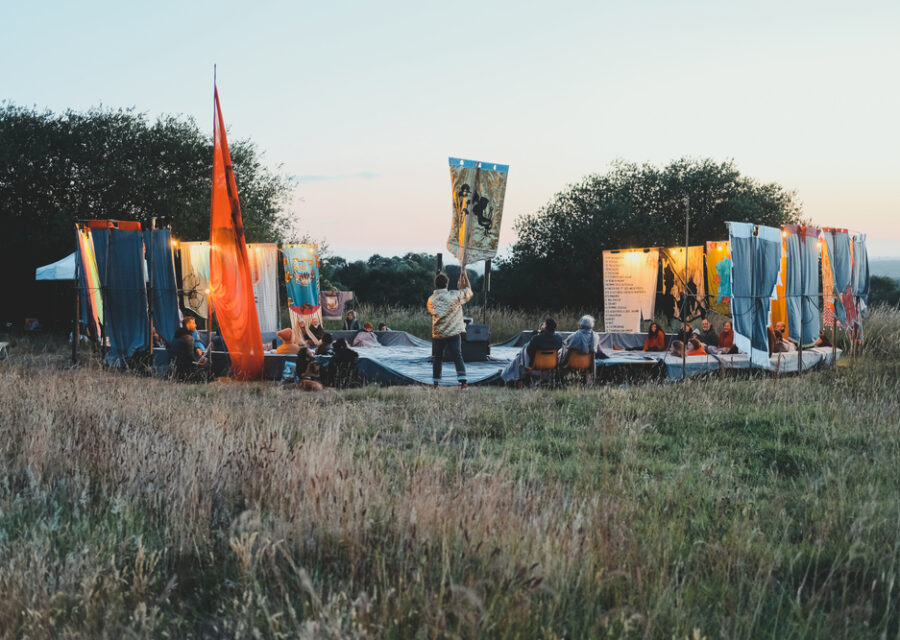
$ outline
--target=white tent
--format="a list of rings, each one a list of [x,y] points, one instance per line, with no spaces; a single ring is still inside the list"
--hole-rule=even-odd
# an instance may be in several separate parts
[[[74,251],[73,253],[54,263],[37,268],[35,274],[35,280],[75,280],[76,255]],[[144,268],[145,281],[149,281],[148,274],[147,264],[145,259]]]
[[[36,269],[35,276],[35,280],[74,280],[75,276],[75,252],[51,264],[40,267]]]

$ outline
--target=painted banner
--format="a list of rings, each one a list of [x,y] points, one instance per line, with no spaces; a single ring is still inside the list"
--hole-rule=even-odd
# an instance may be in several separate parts
[[[449,158],[453,208],[453,214],[447,248],[454,254],[462,266],[495,257],[497,252],[509,165],[485,163],[457,158]]]
[[[253,291],[247,247],[245,238],[238,192],[234,175],[217,89],[213,89],[215,102],[213,172],[211,203],[210,262],[209,276],[210,301],[223,339],[228,350],[233,376],[238,379],[247,380],[260,379],[263,373],[264,351]]]
[[[637,249],[620,251],[603,251],[604,330],[608,332],[642,332],[641,321],[653,318],[659,262],[659,249]]]
[[[703,270],[704,262],[704,252],[702,246],[689,247],[687,255],[687,273],[685,273],[685,247],[661,248],[659,253],[662,272],[661,285],[657,303],[657,310],[664,314],[669,321],[675,319],[686,322],[703,315],[705,307],[705,287]],[[682,320],[682,307],[685,312]]]
[[[823,316],[823,325],[831,327],[835,324],[836,317],[835,313],[834,278],[831,262],[831,255],[825,240],[824,232],[821,236],[820,245],[822,265],[822,272]]]
[[[182,280],[181,284],[183,301],[183,306],[197,314],[201,318],[208,319],[209,275],[209,242],[183,242],[180,246],[180,256]]]
[[[350,291],[342,291],[332,290],[330,291],[324,291],[320,292],[320,301],[322,316],[326,318],[338,319],[342,318],[345,304],[354,298],[354,292]]]
[[[706,243],[707,289],[711,309],[722,315],[730,315],[730,301],[732,293],[731,286],[731,263],[729,241],[711,241]]]
[[[312,244],[291,244],[283,247],[284,272],[292,329],[296,330],[299,320],[307,321],[315,315],[321,322],[321,308],[319,302],[319,262],[316,254],[317,246]]]
[[[257,312],[261,333],[273,333],[279,330],[279,326],[278,263],[278,248],[276,244],[248,244],[248,254],[250,261],[250,271]]]
[[[770,324],[773,328],[777,322],[784,322],[788,329],[784,336],[786,340],[790,333],[790,328],[788,320],[788,316],[786,294],[787,270],[787,249],[785,242],[786,232],[782,230],[782,246],[780,268],[778,278],[775,289],[775,296],[772,301],[770,313]]]
[[[82,319],[90,318],[89,329],[94,339],[99,340],[101,333],[101,325],[103,321],[103,305],[99,275],[92,236],[89,230],[77,226],[77,232],[79,255],[81,261],[80,270],[81,279],[80,286],[84,293],[84,300],[88,303],[82,311]]]

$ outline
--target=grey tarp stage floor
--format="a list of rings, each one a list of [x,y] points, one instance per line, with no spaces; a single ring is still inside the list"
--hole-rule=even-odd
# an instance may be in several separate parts
[[[363,382],[393,385],[432,384],[431,343],[401,331],[391,332],[375,332],[382,347],[353,348],[359,355],[358,371]],[[644,334],[599,333],[602,354],[597,359],[598,375],[606,368],[661,369],[669,380],[682,379],[682,359],[659,352],[646,352],[635,350],[643,346]],[[465,363],[469,384],[499,383],[501,373],[520,352],[533,332],[523,332],[508,341],[491,346],[489,361]],[[726,355],[688,356],[685,363],[685,378],[716,371],[747,370],[751,368],[749,356],[745,354]],[[800,363],[799,353],[773,354],[766,366],[753,368],[779,373],[795,373]],[[281,379],[286,366],[295,362],[297,356],[278,354],[271,350],[265,354],[265,378]],[[809,348],[802,353],[802,369],[806,370],[821,363],[832,361],[832,348]],[[214,375],[228,375],[228,358],[225,352],[213,351]],[[154,358],[157,371],[163,374],[168,368],[169,357],[165,349],[155,349]],[[456,375],[452,362],[444,362],[442,385],[456,385]],[[331,335],[351,341],[356,331],[334,331]],[[269,345],[274,336],[264,336]],[[841,357],[839,348],[834,356]],[[561,331],[563,337],[570,334]]]

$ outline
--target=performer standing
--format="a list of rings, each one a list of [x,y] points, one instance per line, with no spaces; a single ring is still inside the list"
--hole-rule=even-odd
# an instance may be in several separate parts
[[[452,291],[448,290],[449,278],[445,273],[439,273],[435,278],[435,290],[427,303],[427,308],[433,319],[432,342],[433,374],[433,387],[437,390],[442,374],[444,348],[449,349],[455,365],[461,391],[467,389],[466,371],[461,348],[461,335],[465,329],[462,307],[473,295],[471,287],[464,268],[463,267],[458,283],[458,290]]]

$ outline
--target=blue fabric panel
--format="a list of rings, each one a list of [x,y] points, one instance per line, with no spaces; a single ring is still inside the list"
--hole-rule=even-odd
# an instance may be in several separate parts
[[[807,235],[802,241],[802,259],[801,266],[802,272],[803,296],[802,300],[803,323],[801,341],[804,345],[814,343],[818,337],[820,324],[819,287],[819,245],[818,238],[812,235]]]
[[[143,240],[141,231],[127,231],[116,229],[108,229],[108,268],[105,273],[107,281],[104,286],[104,311],[106,333],[110,340],[110,349],[106,356],[109,364],[115,364],[131,356],[139,349],[149,348],[149,322],[147,314],[147,300],[144,276]],[[101,267],[101,281],[104,272]]]
[[[846,312],[840,296],[850,284],[851,274],[849,236],[845,233],[825,231],[824,235],[829,253],[834,284],[834,305],[837,318],[845,327],[847,322]]]
[[[166,229],[144,231],[145,251],[149,257],[150,281],[152,296],[152,311],[154,328],[168,343],[172,343],[174,339],[174,334],[179,325],[178,301],[170,230]]]
[[[761,226],[759,235],[754,240],[754,274],[753,289],[754,293],[753,308],[754,338],[752,347],[768,352],[768,341],[767,328],[769,321],[771,305],[771,296],[777,281],[780,270],[781,252],[782,243],[780,230],[775,229],[774,238],[765,237],[763,233],[765,228]]]
[[[852,279],[852,287],[853,295],[860,298],[866,303],[869,294],[870,280],[869,264],[866,243],[866,237],[863,233],[855,237],[853,246],[854,250],[854,259]]]
[[[785,238],[786,258],[786,269],[785,298],[788,322],[789,337],[794,340],[801,340],[801,327],[803,283],[803,260],[801,244],[801,235],[797,233],[791,233]]]
[[[753,237],[740,237],[730,236],[730,244],[732,267],[732,291],[731,308],[733,319],[733,327],[735,332],[745,336],[751,337],[751,344],[755,346],[753,331],[753,318],[751,292],[751,273],[753,242]]]

